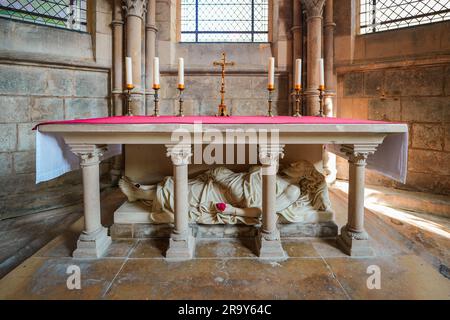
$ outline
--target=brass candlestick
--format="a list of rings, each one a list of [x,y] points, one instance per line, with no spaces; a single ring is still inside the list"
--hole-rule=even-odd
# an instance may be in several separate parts
[[[319,89],[319,112],[318,116],[320,117],[324,117],[324,95],[325,87],[322,85],[320,85],[318,91]]]
[[[295,101],[295,113],[292,115],[295,117],[300,117],[302,116],[301,112],[302,104],[302,90],[300,85],[296,85],[294,89]]]
[[[159,115],[159,99],[158,90],[160,89],[160,85],[159,84],[155,84],[153,85],[154,93],[154,116],[158,117]]]
[[[129,116],[133,116],[131,106],[131,90],[135,89],[133,84],[127,84],[126,89],[127,90],[125,94],[127,103],[127,111],[126,115]]]
[[[183,97],[183,93],[185,88],[184,85],[180,85],[182,84],[178,85],[179,95],[179,111],[178,116],[183,117],[184,115],[183,104],[184,100]]]
[[[274,85],[270,85],[267,87],[268,93],[268,111],[267,116],[272,117],[273,117],[272,107],[272,103],[273,99],[272,98],[273,92],[275,89]]]

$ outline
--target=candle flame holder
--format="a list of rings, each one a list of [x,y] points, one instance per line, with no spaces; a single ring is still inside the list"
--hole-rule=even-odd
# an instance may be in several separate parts
[[[320,117],[324,117],[324,95],[325,87],[322,85],[320,85],[318,91],[319,89],[319,112],[318,116]]]
[[[183,97],[183,93],[185,88],[184,85],[178,85],[179,95],[179,110],[178,115],[179,117],[183,117],[184,115],[183,104],[184,100]]]
[[[127,111],[126,115],[129,116],[133,116],[131,105],[131,92],[134,88],[134,85],[132,84],[127,84],[126,89],[126,93],[125,93],[127,104]]]
[[[295,96],[295,113],[292,115],[295,117],[302,117],[301,111],[302,107],[302,103],[303,97],[302,90],[301,86],[297,85],[296,85],[292,94],[293,95]]]
[[[268,93],[268,109],[267,116],[269,117],[273,117],[272,105],[273,99],[273,93],[275,89],[274,85],[270,85],[267,87]]]
[[[160,89],[160,85],[159,84],[155,84],[153,85],[154,93],[154,116],[157,117],[159,116],[159,99],[158,90]]]

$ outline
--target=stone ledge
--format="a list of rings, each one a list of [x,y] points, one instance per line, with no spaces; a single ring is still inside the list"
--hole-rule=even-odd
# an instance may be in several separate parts
[[[130,223],[132,224],[116,223],[110,227],[110,234],[113,239],[135,239],[158,238],[169,238],[173,228],[173,224]],[[259,225],[255,226],[250,226],[241,224],[233,225],[209,225],[191,224],[192,233],[195,238],[237,238],[256,237],[258,233]],[[280,230],[281,238],[325,237],[335,237],[338,233],[338,228],[334,221],[329,222],[309,223],[304,223],[278,224],[278,229]]]

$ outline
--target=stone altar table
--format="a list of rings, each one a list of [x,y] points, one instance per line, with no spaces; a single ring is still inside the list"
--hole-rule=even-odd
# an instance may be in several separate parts
[[[257,237],[257,244],[260,258],[285,258],[276,223],[274,178],[276,174],[280,157],[283,153],[285,145],[327,144],[337,146],[336,151],[347,158],[349,162],[349,189],[348,222],[342,229],[337,241],[344,252],[350,255],[370,255],[371,251],[368,236],[364,229],[364,175],[366,164],[399,180],[405,180],[407,149],[407,135],[408,129],[406,124],[362,120],[310,117],[297,118],[284,116],[272,117],[253,116],[213,117],[190,116],[184,117],[163,116],[159,117],[135,116],[123,116],[102,118],[47,122],[38,125],[37,158],[45,158],[46,151],[43,141],[46,137],[51,139],[57,137],[61,138],[71,151],[78,156],[83,177],[85,228],[78,241],[73,257],[100,257],[110,244],[111,240],[100,220],[99,179],[99,164],[101,155],[109,148],[122,144],[154,144],[165,145],[167,153],[173,164],[175,213],[174,225],[166,257],[173,259],[187,259],[192,258],[195,242],[188,225],[188,195],[187,191],[188,167],[191,160],[195,129],[196,125],[201,124],[201,133],[212,131],[222,133],[231,131],[238,135],[246,135],[242,128],[276,133],[277,139],[266,139],[249,142],[244,139],[244,143],[257,144],[259,161],[266,173],[262,177],[262,224]],[[173,134],[180,131],[192,138],[191,142],[174,140]],[[36,169],[39,175],[39,164]],[[60,142],[59,147],[64,148]]]

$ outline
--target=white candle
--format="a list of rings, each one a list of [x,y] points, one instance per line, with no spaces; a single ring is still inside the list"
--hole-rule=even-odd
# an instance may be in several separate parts
[[[269,88],[273,88],[274,86],[274,77],[275,63],[275,59],[274,57],[270,57],[269,60],[268,78],[268,86]]]
[[[322,59],[320,59],[320,80],[319,78],[320,82],[319,84],[323,89],[325,85],[324,74],[324,60]]]
[[[184,88],[184,60],[183,58],[179,58],[178,69],[178,87]]]
[[[127,86],[131,86],[133,85],[132,74],[132,61],[131,57],[127,57],[125,58],[126,70],[126,82]]]
[[[157,57],[155,57],[153,63],[153,86],[156,87],[154,86],[158,87],[160,85],[160,81],[159,64],[159,58]]]
[[[300,59],[296,59],[295,77],[295,86],[296,88],[300,88],[301,86],[301,82],[302,64],[302,60]]]

